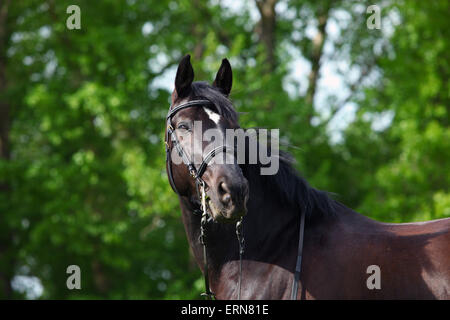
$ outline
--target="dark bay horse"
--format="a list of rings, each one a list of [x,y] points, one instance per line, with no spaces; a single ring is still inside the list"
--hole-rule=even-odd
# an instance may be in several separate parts
[[[303,299],[450,299],[450,218],[417,223],[393,224],[381,223],[368,218],[330,198],[327,193],[313,188],[295,172],[287,155],[283,153],[279,157],[279,169],[275,175],[260,175],[260,164],[239,164],[235,162],[223,164],[208,163],[203,174],[211,217],[207,223],[207,274],[212,291],[218,299],[237,299],[239,275],[239,248],[233,223],[243,217],[243,233],[245,237],[245,249],[241,266],[242,286],[240,291],[242,299],[289,299],[293,285],[292,278],[296,263],[299,240],[300,214],[303,210],[306,218],[303,247],[303,260],[297,297]],[[204,130],[211,128],[222,130],[239,128],[238,117],[228,97],[231,90],[232,72],[228,62],[225,58],[212,85],[202,82],[193,82],[194,74],[188,54],[181,61],[177,72],[172,100],[172,109],[187,102],[202,99],[210,102],[204,106],[194,106],[180,110],[170,118],[170,125],[179,138],[179,142],[185,152],[195,156],[191,146],[194,138],[192,126],[195,121],[201,122]],[[200,205],[196,185],[184,163],[173,164],[170,160],[167,165],[170,171],[171,180],[179,196],[183,220],[189,244],[199,266],[204,274],[203,249],[200,239],[201,217],[196,213]],[[169,140],[167,146],[169,151],[173,150],[173,143]],[[205,152],[200,147],[200,157]],[[207,144],[200,142],[202,148]]]

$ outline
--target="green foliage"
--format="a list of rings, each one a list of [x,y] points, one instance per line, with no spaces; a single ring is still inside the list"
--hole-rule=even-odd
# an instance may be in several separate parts
[[[450,196],[449,186],[450,180],[450,132],[449,124],[450,110],[449,82],[450,66],[448,20],[445,16],[450,4],[445,1],[437,1],[429,4],[418,2],[406,2],[395,7],[402,13],[402,24],[397,29],[391,40],[393,57],[380,59],[380,67],[383,71],[383,82],[379,86],[368,89],[367,99],[362,100],[360,113],[369,112],[381,112],[390,110],[395,113],[392,123],[387,132],[382,133],[386,141],[392,141],[386,147],[390,149],[389,154],[373,173],[372,191],[366,194],[360,208],[364,212],[370,213],[379,220],[388,220],[398,222],[429,220],[449,216],[448,200]]]
[[[281,137],[297,160],[297,167],[313,186],[335,192],[339,201],[377,220],[398,222],[433,219],[450,216],[449,52],[448,1],[387,2],[382,15],[398,14],[401,20],[389,37],[378,30],[370,31],[365,27],[365,4],[351,1],[333,2],[331,15],[341,29],[337,37],[329,40],[334,49],[332,60],[363,70],[375,68],[379,75],[376,80],[351,87],[354,94],[350,100],[358,106],[355,119],[343,132],[343,139],[337,143],[332,142],[329,126],[340,106],[331,95],[328,117],[306,102],[303,83],[292,81],[297,94],[289,94],[283,84],[290,73],[291,63],[300,53],[308,61],[312,60],[313,41],[308,34],[308,25],[315,25],[327,1],[278,1],[288,9],[277,15],[274,67],[269,71],[266,62],[268,53],[257,34],[259,23],[252,18],[250,1],[238,11],[222,6],[219,1],[75,1],[82,11],[81,30],[66,30],[66,8],[74,1],[48,1],[24,0],[10,2],[5,29],[6,45],[0,57],[5,57],[6,88],[0,88],[0,101],[10,107],[9,139],[11,156],[0,158],[0,272],[8,282],[20,275],[37,277],[44,288],[41,298],[64,299],[197,299],[202,288],[201,274],[190,254],[175,195],[168,184],[165,169],[163,140],[164,120],[171,92],[155,85],[167,71],[173,69],[184,53],[192,53],[196,79],[212,81],[223,57],[231,58],[234,77],[232,99],[241,116],[241,124],[246,127],[280,128]],[[66,268],[72,264],[80,265],[82,273],[82,290],[68,291]],[[20,288],[9,294],[0,276],[0,298],[26,298]],[[381,130],[374,130],[374,123],[385,114],[393,114],[391,123]],[[342,19],[332,14],[340,10]]]

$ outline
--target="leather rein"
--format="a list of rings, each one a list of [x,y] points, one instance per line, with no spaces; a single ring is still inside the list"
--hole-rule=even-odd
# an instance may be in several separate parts
[[[208,100],[201,99],[190,101],[175,107],[170,106],[166,121],[165,150],[166,148],[166,165],[168,173],[168,180],[173,190],[180,195],[173,179],[170,140],[172,143],[172,147],[175,148],[184,163],[188,169],[190,175],[195,181],[196,185],[197,195],[201,203],[200,210],[194,210],[194,213],[201,213],[200,235],[199,240],[203,247],[204,276],[205,290],[202,294],[207,300],[211,300],[215,298],[214,293],[210,290],[208,269],[207,248],[206,235],[208,218],[212,217],[208,210],[207,203],[208,197],[206,194],[206,184],[202,177],[210,161],[218,154],[222,152],[233,152],[234,156],[234,149],[232,150],[225,145],[217,147],[209,152],[204,158],[198,169],[195,166],[183,149],[172,125],[172,119],[178,111],[191,107],[200,107],[214,104]],[[292,301],[297,299],[298,285],[300,277],[302,257],[304,228],[305,220],[305,214],[302,210],[301,214],[298,251],[295,271],[293,277],[293,282],[291,296]],[[244,240],[242,222],[242,217],[236,224],[236,234],[239,244],[239,275],[237,287],[237,299],[241,300],[242,266],[242,259],[244,252]]]

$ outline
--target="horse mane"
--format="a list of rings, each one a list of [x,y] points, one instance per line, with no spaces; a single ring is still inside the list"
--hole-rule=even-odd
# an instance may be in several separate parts
[[[260,175],[261,164],[251,165],[246,165],[247,178],[251,181],[257,182],[264,189],[264,194],[271,195],[277,194],[279,200],[291,206],[296,211],[306,213],[306,218],[310,220],[317,220],[321,218],[331,218],[336,216],[338,202],[331,198],[331,194],[326,191],[319,190],[310,186],[308,182],[302,177],[294,167],[295,160],[287,151],[279,150],[279,168],[277,173],[273,175]]]
[[[330,197],[330,193],[313,188],[309,184],[297,171],[294,167],[295,162],[292,156],[287,152],[280,150],[278,155],[279,159],[279,171],[274,175],[260,175],[261,164],[251,165],[252,164],[241,165],[244,174],[250,182],[259,181],[259,185],[264,188],[264,193],[271,195],[276,194],[281,201],[289,205],[298,212],[302,211],[306,213],[306,219],[315,219],[319,218],[332,217],[336,215],[336,211],[337,202]],[[217,113],[234,123],[238,123],[238,114],[234,108],[230,99],[225,96],[216,88],[205,82],[194,82],[192,85],[192,96],[196,98],[204,98],[213,103]]]

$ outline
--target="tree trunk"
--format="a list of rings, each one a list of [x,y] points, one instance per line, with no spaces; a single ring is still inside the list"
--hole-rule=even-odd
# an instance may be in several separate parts
[[[3,161],[10,161],[10,145],[9,141],[10,119],[10,106],[5,99],[5,95],[7,86],[6,71],[6,61],[7,57],[6,53],[7,35],[7,17],[10,0],[0,2],[0,159]],[[11,299],[13,291],[12,292],[11,282],[13,275],[13,264],[9,256],[9,252],[12,244],[10,232],[0,235],[1,244],[0,249],[0,298]],[[10,186],[8,182],[0,179],[0,192],[7,194],[10,190]]]
[[[107,277],[103,269],[103,267],[100,261],[96,260],[94,260],[91,265],[92,269],[93,279],[95,287],[98,291],[100,294],[104,295],[108,292],[109,286],[109,282]]]
[[[7,85],[6,80],[6,61],[7,57],[6,52],[7,33],[6,26],[6,20],[8,12],[9,2],[11,1],[5,1],[0,7],[0,158],[8,160],[10,159],[9,136],[10,114],[10,106],[5,100],[4,94],[5,94]]]
[[[276,44],[275,30],[276,26],[276,17],[275,6],[278,0],[256,0],[256,4],[258,8],[261,17],[256,30],[263,45],[265,49],[266,59],[267,72],[272,72],[275,70],[276,66],[275,48]]]
[[[311,70],[308,76],[308,86],[305,98],[305,100],[310,110],[308,117],[310,122],[314,112],[314,99],[317,87],[320,69],[324,43],[326,39],[326,28],[329,16],[329,12],[331,8],[330,3],[327,6],[319,11],[317,19],[318,19],[318,31],[313,40],[311,55],[310,53]]]
[[[276,48],[276,17],[275,6],[278,0],[255,0],[260,14],[260,20],[257,25],[255,30],[259,37],[259,40],[262,44],[264,48],[265,62],[262,71],[263,75],[267,75],[272,76],[276,70],[277,64],[275,52]],[[275,100],[270,96],[264,109],[271,111],[275,106]]]

